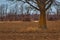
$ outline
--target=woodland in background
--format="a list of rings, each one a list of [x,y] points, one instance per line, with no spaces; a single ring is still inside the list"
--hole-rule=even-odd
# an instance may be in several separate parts
[[[8,9],[8,5],[6,3],[5,5],[3,4],[0,5],[0,21],[30,21],[35,20],[39,20],[39,18],[40,14],[36,13],[38,12],[30,14],[29,11],[35,9],[31,7],[30,6],[26,7],[27,13],[24,14],[23,12],[25,11],[23,11],[24,9],[22,4],[20,9],[19,7],[19,9],[22,11],[18,14],[17,15],[18,9],[16,8],[18,8],[18,4],[19,3],[15,2],[14,1],[12,5],[11,3],[12,6],[14,3],[16,3],[14,8],[12,8],[11,7],[10,12],[7,13]],[[50,12],[47,12],[46,18],[49,20],[59,20],[60,18],[60,11],[59,13],[60,9],[59,6],[60,8],[59,4],[55,4],[59,2],[55,2],[51,5],[53,6],[57,6],[56,10],[57,8],[57,13],[55,14],[54,12],[54,15],[51,15]],[[24,4],[24,3],[25,2],[21,3]],[[51,8],[50,6],[49,10]],[[22,2],[22,1],[21,0],[21,2]],[[36,9],[35,10],[36,12]],[[52,14],[52,11],[51,12]]]
[[[37,14],[16,14],[10,13],[4,16],[0,16],[0,21],[38,21],[39,20],[39,16],[41,15]],[[60,13],[58,14],[51,15],[47,14],[46,19],[47,17],[47,20],[51,21],[60,20]]]

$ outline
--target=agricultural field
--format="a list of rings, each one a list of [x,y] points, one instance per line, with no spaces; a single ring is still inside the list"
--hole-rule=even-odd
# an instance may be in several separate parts
[[[60,20],[55,20],[57,21],[47,21],[47,29],[41,29],[38,24],[40,24],[36,21],[27,22],[17,21],[5,21],[1,22],[0,20],[0,40],[60,40]]]

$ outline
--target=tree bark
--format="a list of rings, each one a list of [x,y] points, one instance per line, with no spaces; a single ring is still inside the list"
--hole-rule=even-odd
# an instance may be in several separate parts
[[[40,24],[39,28],[46,29],[47,29],[46,20],[46,13],[44,9],[42,10],[40,10],[40,15],[39,26]]]

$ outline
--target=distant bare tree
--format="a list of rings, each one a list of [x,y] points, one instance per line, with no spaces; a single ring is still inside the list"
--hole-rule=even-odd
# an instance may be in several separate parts
[[[4,11],[5,6],[4,8],[4,6],[6,5],[2,4],[0,6],[0,17],[1,21],[3,21]]]

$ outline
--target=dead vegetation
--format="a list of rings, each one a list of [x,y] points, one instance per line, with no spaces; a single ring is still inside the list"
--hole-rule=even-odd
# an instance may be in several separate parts
[[[47,21],[47,26],[48,27],[47,30],[40,30],[39,26],[38,26],[38,22],[22,22],[22,21],[11,21],[9,22],[9,21],[0,22],[0,40],[60,40],[60,20],[56,20],[56,21]],[[39,30],[40,30],[40,31]]]
[[[11,22],[7,21],[2,21],[4,22],[0,22],[0,32],[2,30],[6,31],[4,30],[9,31],[10,29],[10,31],[14,30],[22,32],[20,31],[33,31],[40,30],[38,23],[39,22],[28,22],[16,21],[9,21]],[[47,30],[52,31],[52,30],[55,31],[59,31],[60,29],[60,20],[55,20],[57,21],[47,21]]]

